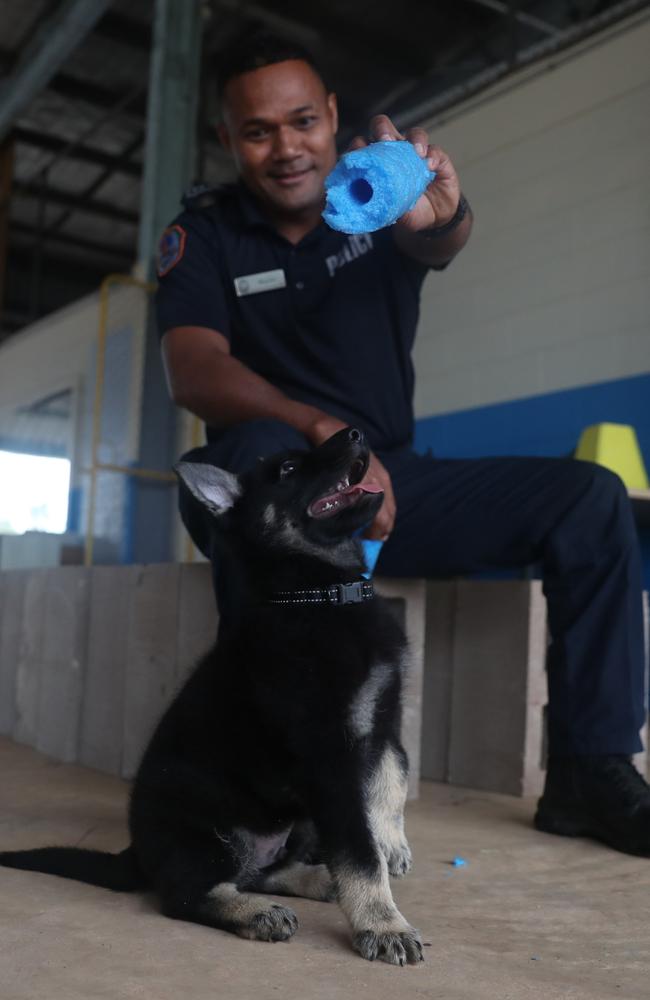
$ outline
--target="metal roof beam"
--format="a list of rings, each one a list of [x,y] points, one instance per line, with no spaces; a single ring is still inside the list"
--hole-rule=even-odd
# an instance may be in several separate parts
[[[358,61],[368,61],[364,48],[372,53],[381,52],[381,60],[388,69],[402,71],[424,71],[426,61],[423,51],[412,46],[408,52],[403,52],[400,46],[395,46],[393,37],[386,31],[376,30],[371,19],[367,18],[361,23],[349,24],[345,17],[329,15],[327,6],[319,6],[317,13],[306,4],[301,11],[300,19],[277,13],[267,5],[249,0],[215,0],[215,7],[247,19],[256,20],[267,26],[273,31],[278,31],[300,42],[309,49],[316,48],[319,43],[331,43],[336,45],[338,52],[353,53]],[[358,38],[362,33],[365,46],[359,47]],[[212,56],[218,58],[218,52]]]
[[[571,27],[562,29],[552,38],[546,38],[519,51],[517,65],[519,69],[536,61],[552,57],[626,18],[639,14],[644,23],[647,18],[648,0],[621,0],[602,13]],[[416,123],[423,123],[496,83],[513,71],[513,67],[502,59],[455,86],[419,100],[405,110],[394,113],[391,117],[398,128],[405,128]]]
[[[518,22],[536,30],[541,33],[551,36],[557,35],[561,29],[540,18],[514,8],[512,1],[508,2],[504,0],[466,0],[466,1],[492,10],[502,15],[515,18]]]
[[[134,162],[126,161],[123,156],[110,154],[89,146],[75,145],[62,158],[91,164],[109,169],[113,172],[118,172],[136,178],[140,178],[142,171],[141,165]],[[16,143],[49,152],[62,153],[70,147],[70,143],[66,140],[50,134],[41,133],[31,129],[16,127],[11,131]]]
[[[249,18],[258,20],[267,25],[275,31],[288,34],[307,47],[319,42],[320,32],[300,19],[281,14],[260,3],[252,2],[252,0],[215,0],[215,7],[236,14],[243,18]]]
[[[93,27],[109,6],[111,0],[64,0],[50,17],[46,18],[21,53],[14,71],[8,80],[0,86],[0,138],[4,137],[14,122],[26,109],[37,94],[44,89],[60,67]]]
[[[31,226],[17,220],[12,220],[10,226],[10,232],[38,239],[47,244],[54,243],[118,259],[122,266],[132,262],[135,256],[135,240],[132,247],[118,246],[90,240],[74,235],[63,233],[40,233],[37,227]],[[74,257],[74,263],[70,257],[71,268],[76,267],[78,263],[83,263],[80,258]],[[15,246],[12,250],[12,255],[26,248]]]
[[[40,199],[49,204],[60,205],[67,208],[79,209],[85,213],[92,214],[113,220],[137,225],[139,218],[137,213],[120,208],[108,202],[96,201],[85,202],[84,197],[70,192],[44,185],[19,182],[14,182],[13,191],[16,196]]]
[[[82,80],[64,73],[57,73],[48,84],[47,89],[66,99],[78,101],[110,111],[120,104],[123,113],[139,118],[143,118],[146,112],[145,86],[136,88],[130,93],[121,94],[88,80]]]
[[[134,138],[124,150],[117,160],[118,168],[113,166],[105,168],[93,182],[86,189],[79,193],[80,202],[76,206],[68,208],[53,222],[46,228],[46,233],[50,234],[61,228],[75,211],[92,204],[93,197],[113,174],[114,169],[118,169],[120,160],[128,161],[134,152],[141,147],[144,141],[144,132]]]
[[[94,33],[109,40],[144,52],[149,53],[152,40],[150,24],[120,14],[110,9],[98,22],[94,29]]]

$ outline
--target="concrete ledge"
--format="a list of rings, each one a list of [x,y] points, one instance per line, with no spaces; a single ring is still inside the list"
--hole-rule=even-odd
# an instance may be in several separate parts
[[[207,567],[173,564],[144,566],[60,567],[40,570],[10,571],[0,573],[0,732],[62,761],[83,763],[111,774],[131,778],[156,722],[198,656],[206,650],[216,634],[216,618]]]
[[[217,618],[208,563],[135,566],[62,567],[0,572],[0,734],[37,749],[62,762],[77,762],[126,779],[133,778],[143,751],[158,720],[198,659],[209,647],[216,637]],[[405,624],[411,647],[411,669],[405,693],[403,739],[411,760],[410,797],[416,797],[419,779],[421,700],[426,593],[424,581],[379,580],[378,589],[388,597]]]
[[[62,567],[0,572],[0,732],[64,762],[75,762],[131,779],[155,724],[196,661],[215,639],[217,622],[208,563],[135,566]],[[406,628],[411,654],[404,695],[402,738],[411,763],[409,798],[416,797],[420,778],[515,795],[539,795],[545,776],[546,608],[539,581],[457,581],[445,582],[378,578],[375,582]],[[646,752],[637,758],[637,767],[646,773]]]
[[[512,580],[460,580],[445,582],[429,582],[427,586],[426,632],[422,732],[422,778],[518,796],[539,795],[544,785],[547,752],[545,721],[547,698],[546,659],[548,640],[546,605],[540,581]],[[645,775],[647,768],[646,751],[636,757],[637,768]],[[641,735],[647,749],[647,725]],[[644,602],[647,623],[647,593]]]

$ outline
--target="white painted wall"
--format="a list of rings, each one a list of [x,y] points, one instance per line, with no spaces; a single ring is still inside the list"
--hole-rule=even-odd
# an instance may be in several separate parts
[[[98,294],[94,293],[34,323],[0,345],[0,427],[5,434],[10,432],[15,410],[57,391],[76,387],[80,378],[85,374],[89,347],[97,338],[98,308]]]
[[[416,354],[418,418],[650,371],[650,19],[646,16],[561,55],[523,71],[427,125],[431,138],[450,153],[476,216],[474,233],[466,249],[447,271],[429,276],[425,284]]]
[[[83,392],[91,412],[94,394],[95,356],[100,315],[99,292],[83,298],[63,309],[57,311],[32,324],[0,345],[0,433],[10,435],[16,410],[48,395],[68,388]],[[131,369],[118,374],[128,379],[128,401],[129,417],[128,436],[121,449],[128,460],[136,458],[139,429],[143,352],[142,340],[144,329],[146,296],[139,287],[112,285],[109,293],[107,313],[107,336],[123,335],[126,329],[135,330],[137,343],[123,367]]]
[[[82,521],[84,525],[92,446],[92,420],[95,390],[96,352],[100,314],[99,293],[94,293],[32,324],[0,346],[0,437],[19,436],[20,424],[15,411],[53,393],[70,387],[75,393],[75,425],[72,429],[69,453],[72,463],[72,485],[82,487]],[[142,374],[147,295],[140,287],[111,285],[108,297],[105,382],[101,422],[99,461],[125,465],[137,460],[141,414]],[[99,475],[95,527],[103,538],[112,540],[117,547],[122,534],[126,486],[124,477],[113,472]]]

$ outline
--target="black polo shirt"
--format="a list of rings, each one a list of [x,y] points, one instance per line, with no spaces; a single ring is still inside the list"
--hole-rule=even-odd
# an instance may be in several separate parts
[[[372,448],[385,451],[412,441],[414,375],[411,355],[419,313],[420,290],[428,269],[397,250],[390,228],[371,234],[347,236],[329,228],[323,221],[295,246],[276,232],[242,184],[219,188],[210,207],[184,211],[165,232],[159,257],[159,286],[156,298],[159,333],[174,327],[191,325],[215,329],[230,340],[231,354],[293,399],[307,403],[366,431]],[[209,439],[218,433],[208,428]]]

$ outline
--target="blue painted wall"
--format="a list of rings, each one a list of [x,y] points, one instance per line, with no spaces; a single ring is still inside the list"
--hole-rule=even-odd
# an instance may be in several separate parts
[[[430,449],[436,457],[481,457],[493,455],[565,456],[573,453],[582,430],[591,424],[603,422],[630,424],[635,428],[646,468],[650,475],[650,373],[492,405],[419,419],[416,425],[415,448],[422,452]],[[646,589],[650,589],[650,533],[644,530],[641,534]]]
[[[493,455],[524,455],[557,456],[573,453],[582,430],[591,424],[605,422],[630,424],[635,427],[646,467],[650,470],[650,373],[632,377],[420,419],[416,426],[416,447],[420,452],[430,448],[437,457],[475,457]]]

